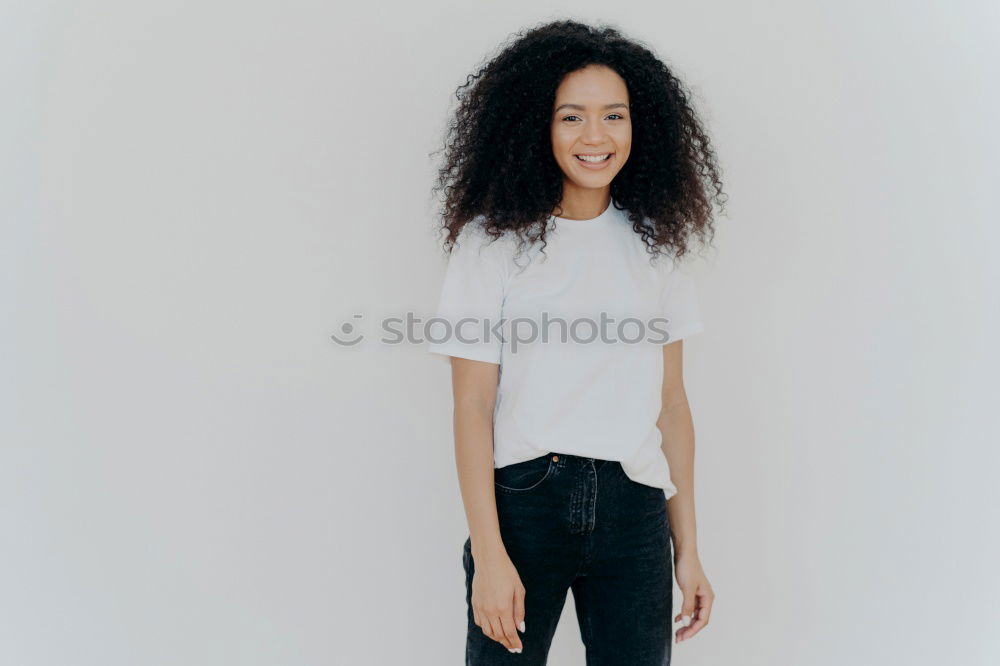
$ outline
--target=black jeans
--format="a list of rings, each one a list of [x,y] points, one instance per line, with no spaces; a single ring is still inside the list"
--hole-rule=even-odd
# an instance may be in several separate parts
[[[572,591],[588,666],[669,666],[671,653],[673,576],[669,525],[664,490],[630,480],[618,462],[552,452],[544,456],[494,470],[498,518],[503,543],[525,587],[525,632],[520,634],[524,651],[518,655],[485,635],[474,622],[471,600],[474,569],[470,538],[464,544],[463,562],[466,576],[467,619],[466,666],[490,666],[504,664],[545,665],[555,629],[566,600],[567,589]]]

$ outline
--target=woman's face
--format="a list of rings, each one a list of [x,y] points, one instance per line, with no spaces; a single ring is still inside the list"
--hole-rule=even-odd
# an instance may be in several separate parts
[[[578,187],[586,189],[607,187],[624,165],[630,153],[632,130],[627,85],[618,74],[606,66],[592,65],[567,75],[557,88],[551,127],[551,141],[555,158],[567,180]],[[584,161],[581,156],[592,155],[591,160]],[[604,161],[591,161],[605,156],[609,156]]]

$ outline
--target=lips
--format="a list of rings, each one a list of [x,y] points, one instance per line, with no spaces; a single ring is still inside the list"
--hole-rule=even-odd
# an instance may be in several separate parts
[[[580,167],[586,170],[601,170],[607,168],[612,163],[615,153],[612,152],[608,153],[591,153],[575,154],[574,158]],[[600,155],[605,155],[605,159],[593,159]],[[592,159],[584,159],[580,156],[591,156]]]

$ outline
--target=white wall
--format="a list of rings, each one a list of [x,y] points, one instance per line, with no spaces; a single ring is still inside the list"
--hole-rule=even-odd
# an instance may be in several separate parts
[[[449,368],[415,345],[338,347],[327,337],[356,312],[368,322],[406,310],[431,315],[445,263],[434,236],[433,159],[453,90],[497,42],[522,27],[561,16],[612,21],[655,47],[691,86],[718,150],[731,200],[713,250],[695,265],[708,330],[687,342],[686,375],[698,433],[697,504],[701,557],[719,598],[708,629],[674,648],[675,664],[991,664],[1000,662],[998,543],[997,298],[998,9],[995,2],[551,3],[370,3],[107,1],[12,3],[0,8],[2,104],[2,420],[0,466],[0,663],[30,665],[458,664],[463,659],[465,614],[461,546],[467,532],[453,462]],[[584,663],[571,601],[557,633],[550,664]]]

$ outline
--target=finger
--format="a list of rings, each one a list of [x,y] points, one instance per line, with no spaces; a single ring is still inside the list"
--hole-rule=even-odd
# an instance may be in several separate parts
[[[696,634],[708,623],[704,618],[697,617],[689,626],[682,629],[681,632],[680,640],[686,640],[693,637]]]
[[[518,589],[515,594],[514,603],[514,623],[521,632],[525,632],[525,595],[525,591],[522,589]]]
[[[711,610],[711,606],[714,599],[714,594],[710,591],[698,592],[698,607],[693,621],[689,626],[682,629],[678,632],[680,635],[679,640],[686,640],[694,636],[703,628],[707,625]]]
[[[482,617],[483,619],[483,623],[482,628],[484,635],[493,640],[498,640],[496,631],[494,627],[493,622],[488,615],[484,614]]]
[[[480,606],[474,606],[473,610],[475,623],[484,631],[482,632],[488,636],[492,633],[489,613]]]
[[[710,588],[701,594],[700,603],[697,614],[699,620],[703,620],[706,625],[709,620],[714,603],[715,596],[714,591]]]
[[[677,616],[682,618],[683,625],[676,631],[675,636],[678,643],[684,640],[688,637],[688,631],[695,621],[695,616],[692,615]]]
[[[500,612],[495,612],[489,616],[491,628],[490,638],[502,644],[509,649],[511,646],[507,637],[503,625]]]
[[[683,589],[682,587],[683,603],[681,613],[675,617],[675,621],[685,621],[685,627],[689,625],[696,608],[696,588],[691,588]]]
[[[479,616],[482,621],[483,631],[487,638],[491,639],[500,643],[503,637],[500,627],[500,617],[497,615],[491,615],[489,611],[482,611]]]
[[[520,653],[523,648],[520,638],[517,633],[513,618],[513,611],[508,616],[501,616],[501,624],[505,640],[504,644],[511,652]]]

